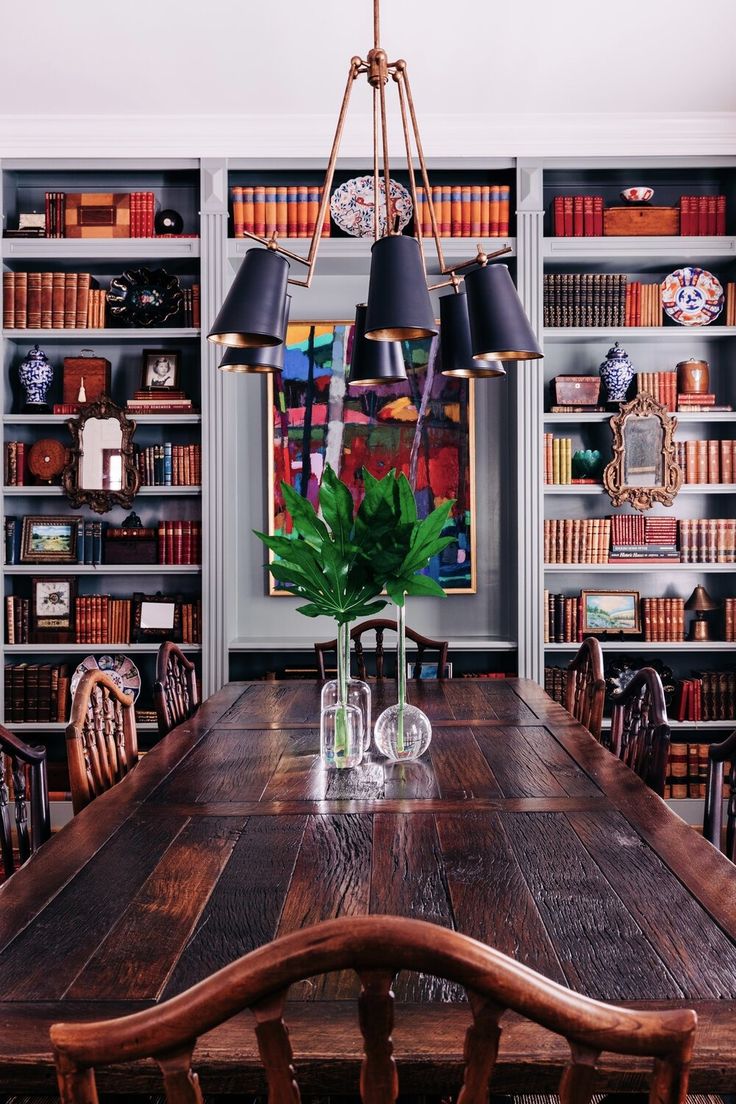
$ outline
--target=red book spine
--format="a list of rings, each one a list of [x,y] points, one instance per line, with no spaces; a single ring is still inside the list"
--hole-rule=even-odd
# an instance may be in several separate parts
[[[573,196],[573,237],[584,236],[584,197],[580,195]]]
[[[181,562],[185,564],[190,564],[194,563],[193,554],[193,523],[190,521],[184,521],[182,524],[182,541]]]
[[[563,196],[555,196],[553,204],[553,232],[554,236],[564,236],[564,221]]]
[[[720,195],[716,197],[717,201],[716,206],[716,234],[722,236],[726,234],[726,195]]]
[[[148,217],[147,232],[146,236],[150,237],[154,237],[155,233],[154,226],[155,200],[155,196],[153,192],[148,192],[148,204],[147,211]]]
[[[602,196],[594,196],[593,199],[594,236],[603,236],[603,211],[604,205]]]
[[[573,236],[573,196],[564,196],[563,199],[564,221],[564,236]]]
[[[161,519],[158,526],[158,558],[160,564],[166,564],[166,523]]]
[[[594,197],[590,195],[583,196],[583,236],[594,236]]]
[[[708,236],[717,234],[717,197],[714,195],[708,196],[706,228]]]
[[[703,236],[707,234],[708,216],[708,196],[698,196],[698,219],[696,232],[698,236]]]
[[[691,234],[690,197],[682,195],[680,201],[680,235],[687,236]]]

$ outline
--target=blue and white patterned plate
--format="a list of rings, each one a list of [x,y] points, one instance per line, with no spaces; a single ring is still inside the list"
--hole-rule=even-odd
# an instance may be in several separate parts
[[[710,272],[698,267],[684,267],[673,272],[666,276],[662,284],[662,304],[667,315],[679,324],[689,326],[700,326],[707,325],[713,321],[721,314],[724,304],[724,295],[723,288],[718,279]]]
[[[73,673],[71,681],[71,692],[73,697],[80,680],[84,674],[91,670],[98,668],[110,676],[122,692],[130,694],[137,700],[141,687],[141,678],[138,668],[130,658],[121,654],[112,655],[106,654],[96,657],[91,655],[86,657],[78,666]]]
[[[351,236],[370,237],[374,236],[374,179],[372,175],[368,175],[350,179],[335,189],[331,197],[330,206],[332,218],[338,227]],[[394,214],[399,216],[399,226],[402,231],[412,218],[412,201],[409,193],[403,185],[392,179],[390,183],[390,191]],[[383,176],[379,181],[379,236],[383,236],[386,231],[385,190]]]

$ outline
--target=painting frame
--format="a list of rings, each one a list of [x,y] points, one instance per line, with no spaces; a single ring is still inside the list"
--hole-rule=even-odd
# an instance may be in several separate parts
[[[637,635],[642,633],[640,591],[632,589],[611,589],[590,588],[581,590],[582,635]],[[620,601],[627,597],[631,599],[631,611],[633,615],[633,625],[620,624],[607,627],[590,623],[590,617],[589,598],[616,598]]]
[[[470,515],[469,534],[470,584],[446,589],[447,596],[477,594],[478,587],[477,530],[476,427],[475,379],[460,380],[467,388],[468,494],[469,511]],[[274,420],[275,398],[275,389],[274,373],[268,373],[266,398],[267,410],[267,434],[266,438],[267,456],[266,531],[272,536],[276,534],[274,501],[275,465],[275,448],[276,440]],[[354,327],[354,319],[290,319],[289,330],[298,326],[305,327],[314,326],[325,327]],[[292,593],[277,584],[269,571],[267,593],[269,597],[293,597]],[[274,559],[273,553],[269,551],[269,563]]]
[[[78,524],[76,518],[62,515],[25,515],[23,519],[20,558],[21,564],[77,564],[77,536]],[[68,531],[68,547],[63,551],[41,551],[34,548],[34,531],[44,528],[55,529],[61,528]]]

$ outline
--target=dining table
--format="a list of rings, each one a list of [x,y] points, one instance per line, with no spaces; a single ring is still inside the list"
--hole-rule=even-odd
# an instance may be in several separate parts
[[[736,1083],[736,874],[732,865],[531,680],[478,678],[410,682],[408,696],[432,721],[432,743],[420,761],[391,762],[372,752],[353,770],[325,770],[319,755],[320,685],[308,680],[231,682],[203,703],[195,715],[161,740],[123,780],[72,819],[0,888],[0,1089],[5,1093],[51,1092],[56,1084],[48,1030],[54,1022],[113,1018],[160,1003],[278,936],[330,918],[382,913],[418,918],[473,936],[577,992],[629,1007],[696,1009],[699,1018],[691,1077],[693,1092],[733,1090]],[[453,983],[427,976],[401,973],[396,980],[395,1048],[402,1093],[446,1094],[459,1088],[469,1004]],[[320,1095],[356,1092],[361,1053],[354,974],[344,971],[293,986],[286,1012],[301,1091]],[[569,1054],[565,1041],[513,1014],[506,1015],[493,1090],[526,1093],[554,1091]],[[231,1094],[264,1090],[251,1014],[245,1011],[199,1040],[193,1060],[205,1092]],[[98,1086],[108,1093],[161,1092],[160,1075],[152,1062],[135,1062],[98,1071]],[[645,1059],[603,1054],[599,1064],[600,1090],[641,1091],[650,1064]],[[372,683],[373,716],[397,699],[393,681]]]

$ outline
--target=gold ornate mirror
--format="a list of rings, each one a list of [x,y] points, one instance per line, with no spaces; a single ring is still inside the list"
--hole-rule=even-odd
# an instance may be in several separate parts
[[[129,508],[139,487],[139,476],[133,461],[132,438],[136,423],[128,419],[122,409],[104,395],[100,400],[84,407],[77,418],[69,420],[67,424],[74,440],[70,461],[65,468],[62,477],[64,489],[73,506],[87,505],[98,514],[108,512],[117,504]]]
[[[682,472],[677,464],[673,435],[678,420],[646,393],[641,393],[632,401],[621,405],[620,412],[610,420],[613,436],[613,458],[604,471],[603,482],[613,505],[620,506],[628,502],[637,510],[647,510],[656,502],[667,506],[671,506],[682,483]]]

